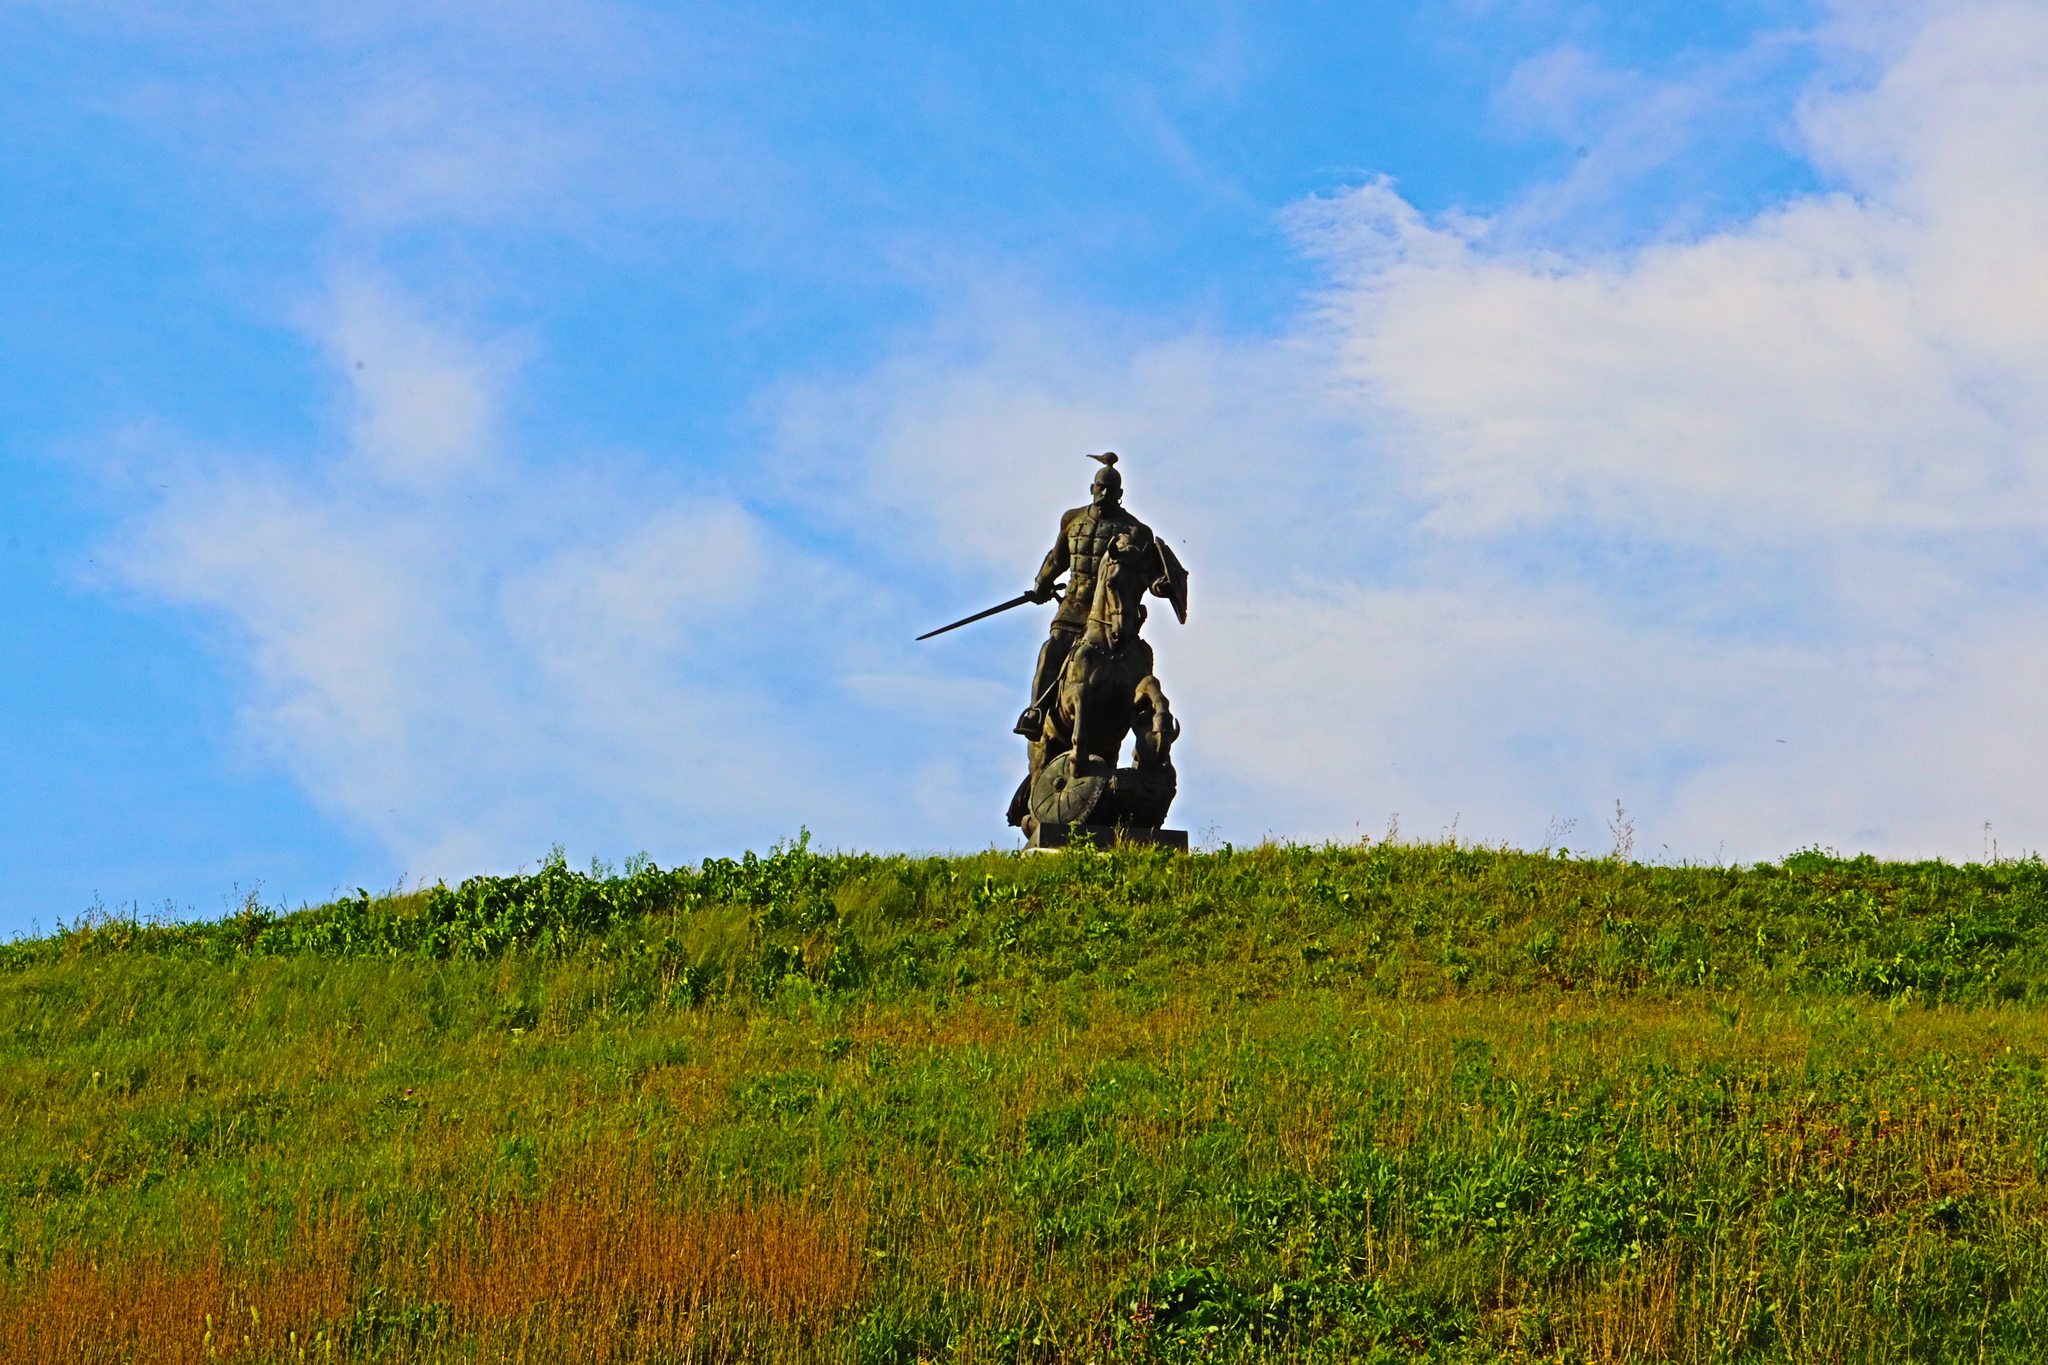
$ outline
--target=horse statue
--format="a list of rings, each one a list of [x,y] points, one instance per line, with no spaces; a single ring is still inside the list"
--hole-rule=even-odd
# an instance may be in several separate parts
[[[1187,623],[1188,574],[1170,547],[1122,505],[1123,486],[1116,453],[1089,454],[1101,467],[1090,484],[1090,504],[1064,512],[1056,538],[1028,591],[917,637],[923,641],[1020,606],[1060,602],[1033,671],[1030,702],[1012,729],[1028,741],[1029,770],[1011,799],[1007,817],[1037,848],[1057,847],[1065,827],[1081,824],[1121,829],[1118,840],[1187,848],[1186,832],[1161,828],[1178,789],[1171,754],[1181,727],[1153,670],[1153,650],[1140,636],[1147,612],[1141,598],[1147,594],[1168,600],[1181,624]],[[1125,738],[1133,739],[1134,767],[1117,767]],[[1057,581],[1067,575],[1064,595]]]
[[[1153,650],[1140,634],[1147,613],[1141,597],[1163,574],[1179,569],[1166,548],[1141,525],[1120,531],[1104,549],[1083,638],[1068,653],[1044,716],[1042,737],[1032,745],[1032,772],[1018,794],[1027,809],[1015,820],[1030,836],[1039,825],[1091,824],[1155,829],[1163,824],[1178,787],[1170,755],[1181,728],[1153,668]],[[1125,738],[1133,739],[1135,767],[1119,769],[1117,765]]]

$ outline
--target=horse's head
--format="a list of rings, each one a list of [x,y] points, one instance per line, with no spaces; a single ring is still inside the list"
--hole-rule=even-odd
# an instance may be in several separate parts
[[[1095,596],[1089,618],[1090,634],[1098,634],[1109,647],[1118,647],[1138,636],[1147,614],[1141,598],[1151,579],[1147,555],[1153,551],[1153,541],[1140,527],[1121,530],[1105,549],[1097,572]]]

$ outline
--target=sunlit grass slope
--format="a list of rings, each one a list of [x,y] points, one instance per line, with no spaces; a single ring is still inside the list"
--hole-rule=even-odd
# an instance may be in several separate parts
[[[197,925],[96,922],[0,950],[0,1361],[1356,1360],[2033,1361],[2048,1353],[2048,1021],[2048,867],[1883,864],[1804,853],[1757,869],[1668,868],[1436,845],[913,859],[814,855],[802,844],[697,869],[573,872],[557,858],[534,875]]]

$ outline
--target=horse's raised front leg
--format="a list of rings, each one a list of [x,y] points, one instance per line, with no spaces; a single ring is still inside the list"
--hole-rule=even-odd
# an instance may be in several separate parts
[[[1134,701],[1134,747],[1136,763],[1141,767],[1155,767],[1169,762],[1172,746],[1179,736],[1180,725],[1172,713],[1170,704],[1156,676],[1147,675],[1136,685]]]

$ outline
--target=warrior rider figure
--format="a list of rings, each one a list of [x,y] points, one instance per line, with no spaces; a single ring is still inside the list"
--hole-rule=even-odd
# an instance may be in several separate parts
[[[1180,622],[1187,622],[1187,573],[1170,548],[1122,506],[1122,482],[1114,453],[1090,456],[1103,466],[1093,480],[1091,504],[1063,514],[1057,541],[1040,568],[1032,588],[1016,597],[918,637],[925,640],[1024,604],[1061,600],[1046,643],[1039,653],[1029,704],[1014,729],[1029,740],[1029,771],[1012,798],[1007,819],[1039,847],[1059,847],[1058,831],[1095,821],[1123,832],[1148,831],[1143,840],[1186,849],[1186,832],[1161,829],[1178,783],[1169,754],[1181,730],[1153,669],[1153,651],[1139,634],[1147,612],[1140,599],[1147,593],[1169,600]],[[1134,740],[1135,767],[1116,767],[1125,737]],[[1062,598],[1055,583],[1064,574],[1069,578]]]
[[[1091,484],[1091,504],[1063,513],[1058,538],[1039,570],[1028,599],[1041,604],[1055,598],[1054,583],[1063,572],[1069,575],[1066,592],[1039,655],[1032,682],[1031,701],[1014,728],[1016,733],[1034,741],[1044,738],[1045,709],[1052,700],[1068,656],[1086,631],[1102,557],[1119,534],[1129,533],[1136,544],[1154,543],[1159,551],[1159,573],[1149,586],[1150,594],[1172,601],[1181,620],[1185,620],[1185,573],[1173,553],[1122,505],[1122,483],[1114,452],[1092,457],[1103,465]]]

